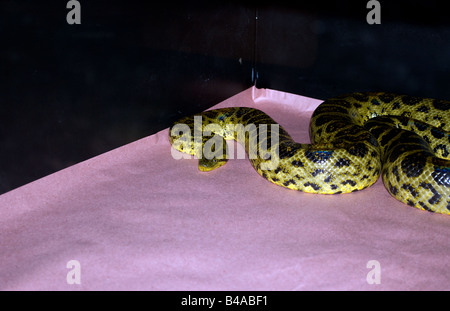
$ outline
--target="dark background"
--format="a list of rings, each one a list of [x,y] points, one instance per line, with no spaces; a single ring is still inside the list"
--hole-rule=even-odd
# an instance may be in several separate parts
[[[66,167],[164,129],[181,116],[201,111],[253,85],[275,89],[323,99],[343,93],[356,91],[379,90],[446,99],[450,99],[450,88],[446,87],[450,76],[450,24],[445,1],[381,1],[381,25],[367,25],[367,0],[349,1],[246,2],[166,2],[162,4],[132,0],[123,1],[81,0],[81,25],[67,25],[67,1],[41,1],[13,0],[0,2],[0,194]]]

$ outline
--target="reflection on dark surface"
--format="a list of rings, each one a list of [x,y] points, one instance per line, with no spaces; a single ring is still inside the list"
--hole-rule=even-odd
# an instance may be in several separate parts
[[[306,11],[302,14],[292,10],[286,12],[285,8],[259,9],[260,20],[269,21],[285,21],[279,24],[275,22],[261,22],[258,26],[257,68],[259,73],[258,85],[323,99],[339,94],[360,91],[381,90],[427,97],[450,98],[450,90],[447,86],[450,76],[450,20],[443,20],[444,13],[439,10],[439,6],[415,1],[403,6],[393,6],[383,1],[381,5],[382,9],[382,23],[378,25],[369,25],[366,21],[367,8],[360,6],[361,11],[344,18],[338,14],[319,14],[313,11]],[[347,13],[352,11],[349,4]],[[289,49],[284,42],[289,42]]]
[[[366,23],[365,1],[323,3],[303,1],[299,4],[232,3],[172,4],[157,5],[140,1],[81,1],[81,25],[68,25],[66,21],[66,1],[10,1],[0,3],[0,32],[2,40],[0,51],[1,74],[0,79],[0,141],[2,145],[0,160],[0,194],[48,174],[159,131],[181,116],[203,110],[251,86],[257,77],[256,85],[321,98],[358,90],[383,90],[440,98],[450,98],[450,91],[446,86],[450,70],[450,27],[444,12],[435,1],[409,1],[406,6],[382,3],[382,24],[373,26]]]

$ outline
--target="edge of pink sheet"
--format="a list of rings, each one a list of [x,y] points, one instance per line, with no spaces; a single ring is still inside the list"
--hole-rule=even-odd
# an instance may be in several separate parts
[[[175,160],[172,156],[167,129],[155,134],[57,172],[0,196],[0,290],[450,290],[450,274],[447,264],[450,247],[450,217],[424,212],[397,201],[390,196],[380,181],[363,191],[342,195],[313,195],[285,189],[272,184],[259,176],[245,159],[233,160],[223,167],[210,173],[199,173],[196,160],[187,159]],[[280,91],[252,87],[220,103],[214,107],[239,106],[257,107],[273,117],[299,142],[309,143],[308,132],[310,114],[321,101]]]

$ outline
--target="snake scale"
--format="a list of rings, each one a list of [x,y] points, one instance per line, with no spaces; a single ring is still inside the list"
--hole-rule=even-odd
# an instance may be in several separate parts
[[[366,92],[349,94],[327,99],[316,108],[310,120],[310,132],[311,144],[296,143],[288,133],[269,116],[260,110],[246,107],[233,107],[206,111],[196,116],[185,117],[173,124],[169,133],[169,139],[174,149],[198,157],[201,171],[208,171],[223,165],[229,157],[225,140],[233,139],[244,145],[251,164],[260,175],[269,181],[283,187],[311,193],[328,194],[348,193],[369,187],[382,175],[384,185],[391,195],[400,201],[423,210],[450,215],[450,102],[448,101],[387,93]]]

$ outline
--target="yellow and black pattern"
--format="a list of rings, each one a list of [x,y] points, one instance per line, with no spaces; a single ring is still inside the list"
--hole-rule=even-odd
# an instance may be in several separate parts
[[[261,176],[276,184],[287,188],[311,193],[328,194],[346,193],[363,189],[373,184],[381,174],[386,187],[393,196],[404,203],[424,210],[446,214],[450,214],[450,102],[446,101],[385,93],[354,93],[325,100],[313,113],[310,124],[311,144],[301,144],[294,141],[284,129],[265,113],[256,109],[244,107],[235,107],[206,111],[195,117],[186,117],[176,122],[170,129],[170,140],[174,149],[197,156],[200,160],[199,168],[205,172],[224,164],[226,160],[226,145],[223,140],[234,139],[244,145],[252,165]],[[209,144],[209,154],[214,153],[214,158],[205,154],[205,147]],[[185,130],[179,131],[182,124]],[[186,135],[187,131],[193,135]]]

